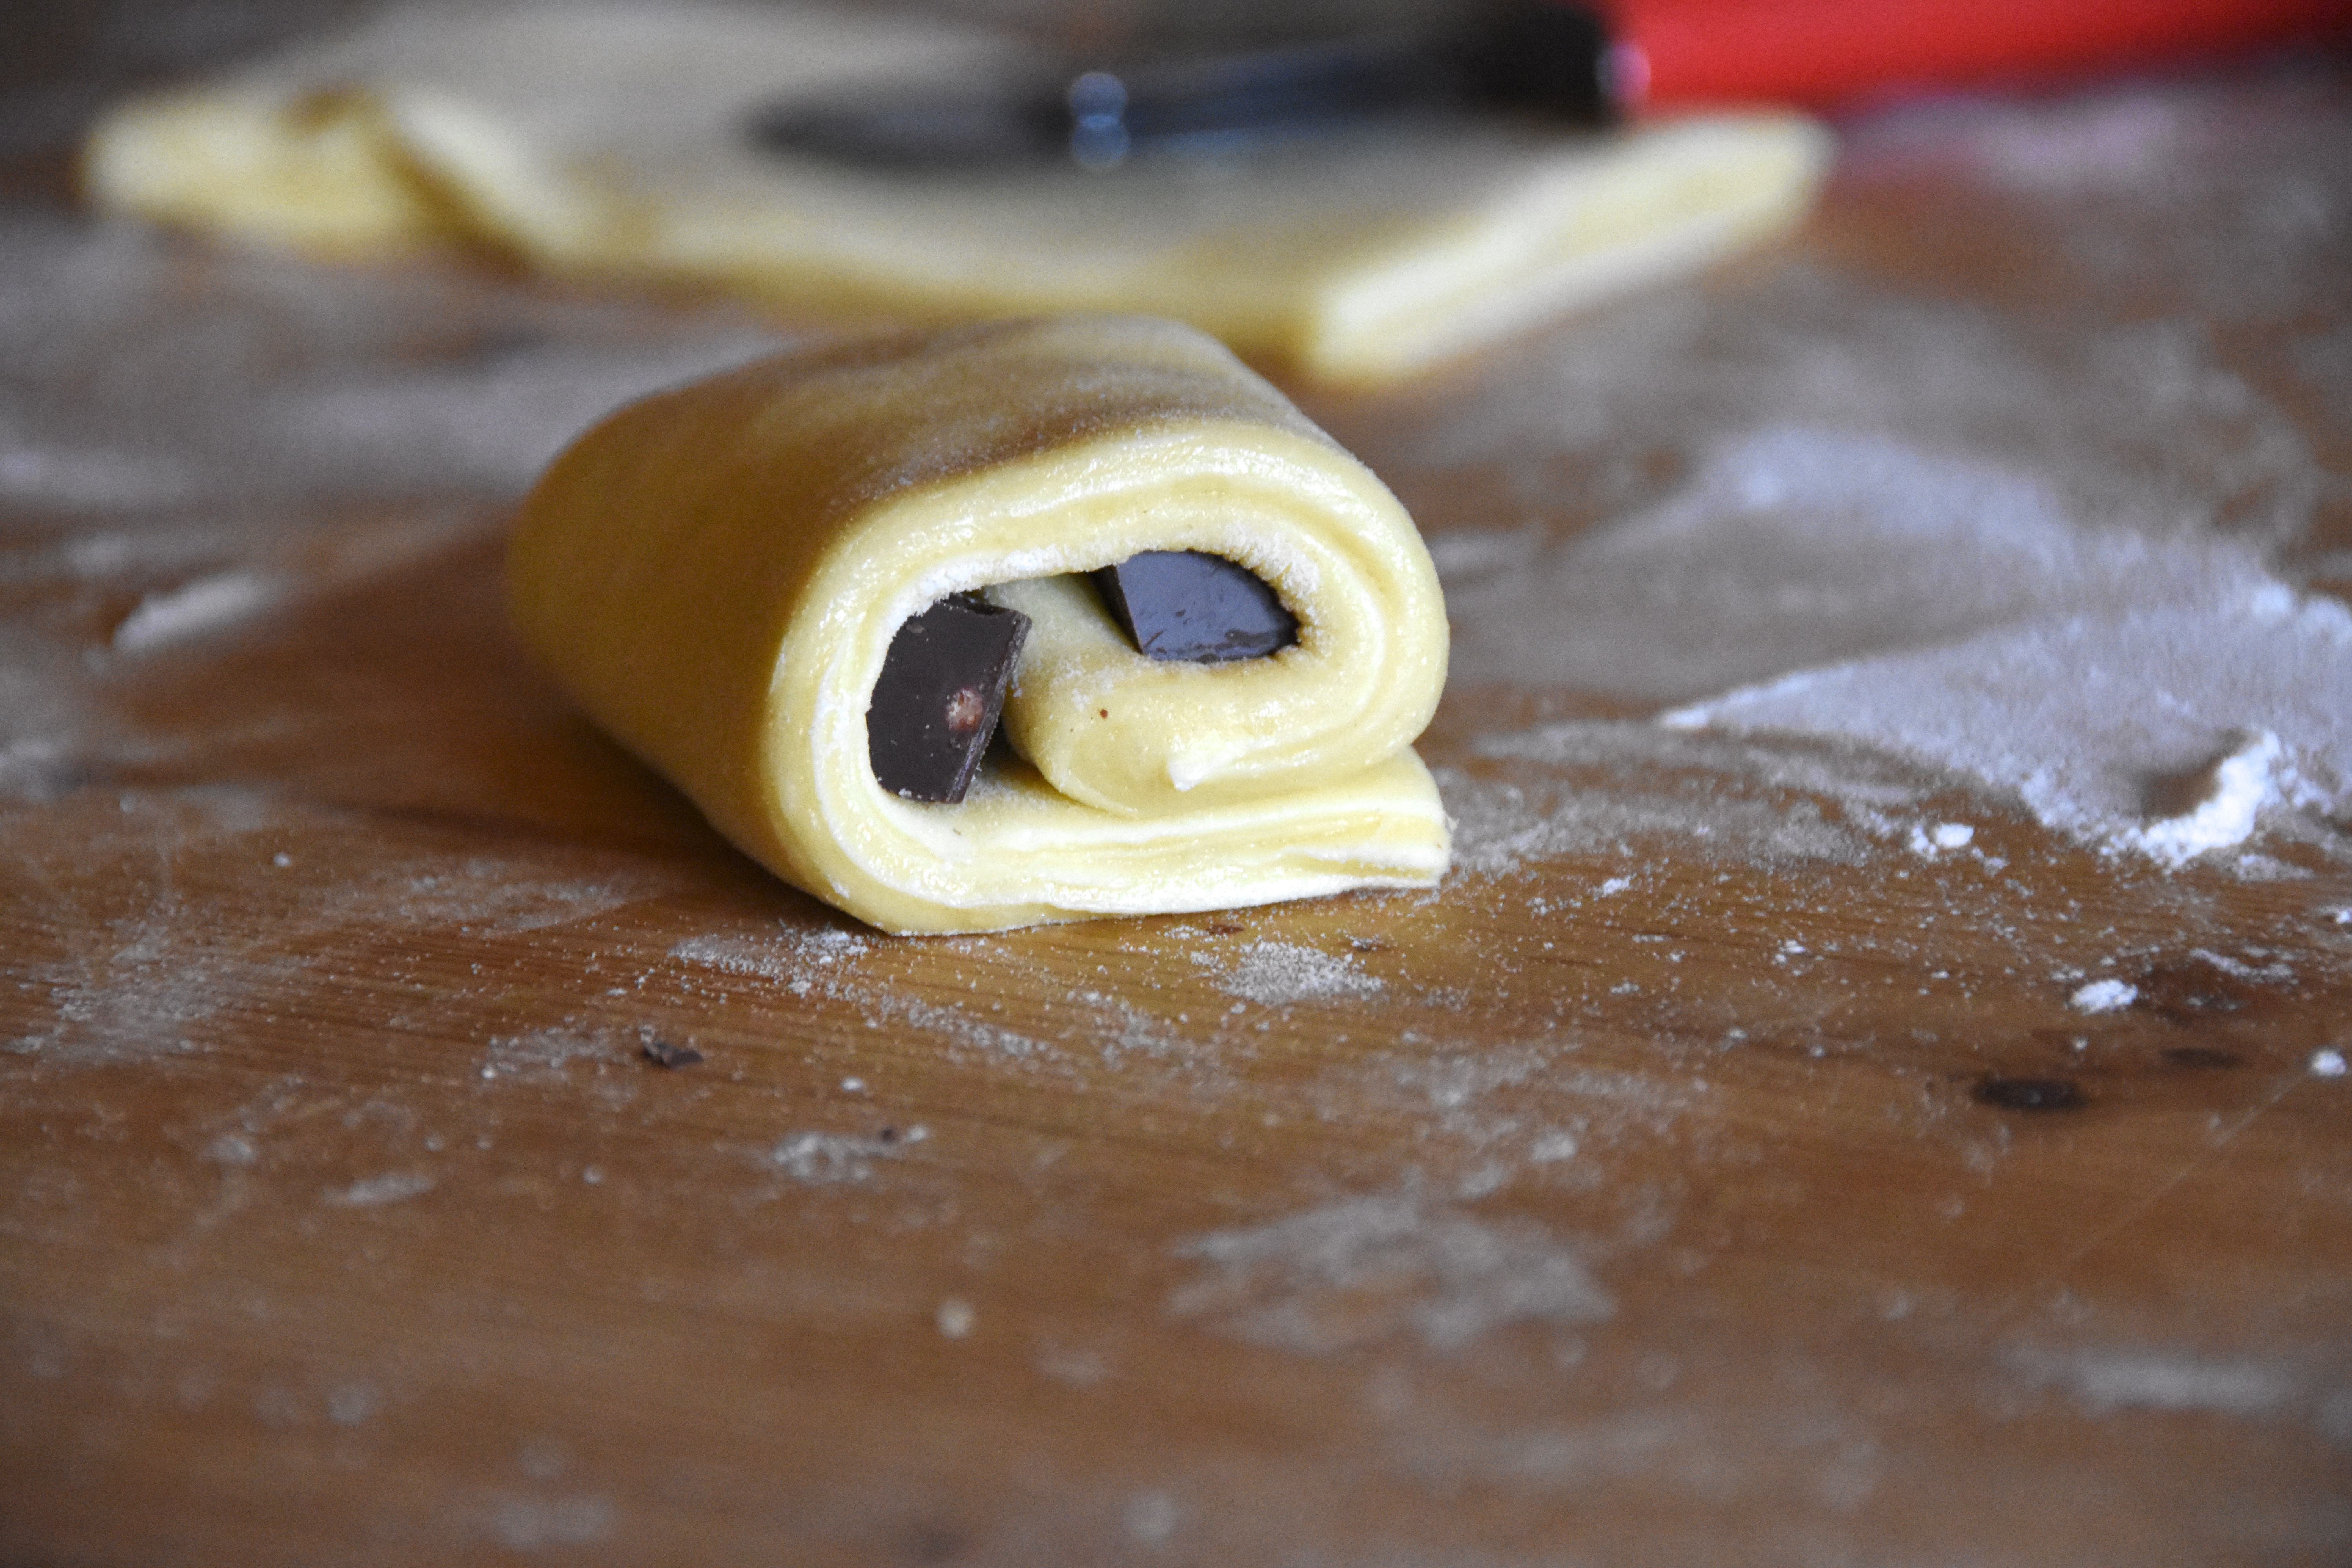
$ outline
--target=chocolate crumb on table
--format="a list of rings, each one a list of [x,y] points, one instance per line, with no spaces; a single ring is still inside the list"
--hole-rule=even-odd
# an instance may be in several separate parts
[[[648,1035],[642,1043],[642,1055],[654,1065],[666,1068],[677,1068],[698,1065],[705,1060],[703,1054],[693,1046],[668,1040],[657,1036]]]

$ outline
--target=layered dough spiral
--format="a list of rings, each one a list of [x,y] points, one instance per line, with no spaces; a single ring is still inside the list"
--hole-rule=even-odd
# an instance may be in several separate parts
[[[1433,884],[1448,860],[1448,829],[1431,779],[1409,746],[1432,714],[1445,673],[1446,624],[1435,572],[1409,517],[1376,478],[1212,339],[1177,324],[1139,317],[1014,322],[908,335],[765,361],[624,408],[583,437],[541,477],[516,525],[509,563],[513,613],[528,642],[596,721],[681,787],[726,836],[781,877],[872,924],[898,932],[982,930],[1096,916],[1231,907],[1366,887]],[[1003,724],[1017,756],[999,753],[959,805],[906,801],[876,783],[866,739],[866,703],[899,626],[948,595],[976,590],[1033,618]],[[1077,574],[1152,550],[1199,550],[1240,563],[1272,585],[1300,623],[1297,644],[1271,656],[1220,665],[1158,663],[1135,651]]]

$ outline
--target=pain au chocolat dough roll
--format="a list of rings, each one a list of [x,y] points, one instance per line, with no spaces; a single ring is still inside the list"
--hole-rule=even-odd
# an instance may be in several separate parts
[[[1231,907],[1366,887],[1429,886],[1445,868],[1450,837],[1434,786],[1409,744],[1431,717],[1445,674],[1447,628],[1435,573],[1410,519],[1378,479],[1207,335],[1141,317],[1018,321],[902,336],[771,359],[622,408],[561,455],[526,500],[510,548],[511,604],[523,637],[598,722],[678,785],[732,841],[781,877],[875,926],[903,932],[982,930],[1097,916]],[[1286,647],[1213,662],[1148,657],[1089,574],[1202,558],[1278,605]],[[932,781],[901,757],[900,710],[911,700],[976,776]],[[982,754],[1000,679],[1003,743]]]

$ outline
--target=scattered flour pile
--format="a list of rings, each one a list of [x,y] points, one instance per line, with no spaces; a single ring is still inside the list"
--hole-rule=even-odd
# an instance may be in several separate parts
[[[1991,633],[1943,649],[1861,661],[1799,674],[1666,715],[1667,723],[1843,734],[1950,767],[2013,791],[2043,824],[2109,852],[2137,851],[2171,865],[2245,842],[2263,825],[2283,829],[2344,811],[2352,794],[2352,615],[2330,600],[2302,601],[2274,584],[2231,605],[2162,605],[2107,615],[2070,616]]]
[[[2164,536],[2077,523],[2068,500],[2035,474],[1894,437],[1811,426],[1752,430],[1713,444],[1689,482],[1658,506],[1550,548],[1537,531],[1440,535],[1433,543],[1456,627],[1455,670],[1475,679],[1546,680],[1632,699],[1691,698],[1832,660],[1954,641],[1997,625],[2147,605],[2214,605],[2274,587],[2247,546],[2180,528]]]
[[[1228,994],[1271,1007],[1304,1001],[1371,997],[1383,990],[1383,981],[1365,972],[1351,957],[1324,953],[1315,948],[1267,940],[1253,942],[1217,975],[1217,984]],[[1215,953],[1194,952],[1193,962],[1205,969],[1220,968],[1222,961]]]
[[[2137,851],[2169,864],[2245,842],[2260,826],[2311,835],[2352,804],[2352,614],[2333,599],[2302,596],[2268,572],[2252,545],[2196,529],[2158,533],[2074,521],[2061,498],[2029,474],[1882,436],[1790,426],[1720,443],[1688,485],[1658,507],[1558,547],[1528,534],[1440,537],[1439,559],[1462,637],[1456,669],[1473,679],[1542,679],[1625,697],[1655,699],[1743,683],[1663,716],[1670,729],[1852,741],[2012,794],[2046,826],[2107,851]]]
[[[151,232],[18,215],[0,221],[0,501],[62,511],[174,511],[224,501],[519,490],[564,443],[603,412],[654,389],[772,351],[784,340],[776,331],[718,312],[684,326],[656,310],[622,302],[562,300],[420,268],[378,272],[321,267],[268,254],[186,250]]]
[[[1328,1353],[1410,1334],[1434,1350],[1458,1350],[1494,1331],[1522,1321],[1572,1326],[1606,1321],[1616,1311],[1611,1294],[1590,1275],[1573,1247],[1525,1222],[1488,1222],[1456,1210],[1425,1208],[1410,1195],[1352,1198],[1250,1227],[1212,1233],[1180,1244],[1176,1256],[1202,1262],[1208,1270],[1173,1293],[1168,1306],[1176,1316],[1203,1319],[1241,1339],[1309,1353]]]
[[[2226,95],[2122,81],[2064,100],[1935,101],[1856,123],[1841,153],[1840,184],[1865,205],[1974,184],[1995,192],[2021,263],[2002,303],[1905,292],[1884,270],[1794,255],[1726,303],[1666,293],[1592,318],[1470,395],[1436,403],[1386,461],[1433,532],[1456,627],[1456,682],[1556,686],[1615,700],[1615,719],[1482,734],[1445,788],[1473,850],[1492,859],[1608,847],[1658,829],[1770,858],[1836,854],[1842,829],[1900,844],[1934,793],[1965,785],[2005,795],[2076,841],[2175,865],[2273,832],[2340,847],[2352,776],[2352,626],[2340,603],[2298,595],[2296,572],[2341,580],[2352,568],[2313,526],[2344,480],[2322,433],[2352,394],[2352,339],[2343,322],[2344,237],[2352,231],[2352,147],[2338,99],[2321,79],[2270,74]],[[1801,836],[1766,826],[1791,803],[1832,807]],[[2249,353],[2239,323],[2284,331],[2275,358]],[[1635,717],[1676,703],[1671,729]]]

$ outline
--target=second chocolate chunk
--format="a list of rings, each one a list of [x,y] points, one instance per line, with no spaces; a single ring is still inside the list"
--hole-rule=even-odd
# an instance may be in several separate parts
[[[877,783],[903,797],[950,805],[964,798],[993,733],[1031,621],[1018,611],[997,607],[972,595],[957,595],[940,601],[903,624],[893,640],[871,697],[867,715],[869,757]]]
[[[1212,662],[1266,656],[1297,642],[1297,621],[1270,586],[1247,569],[1225,558],[1200,552],[1143,552],[1092,575],[1110,609],[1142,653],[1154,659]]]

